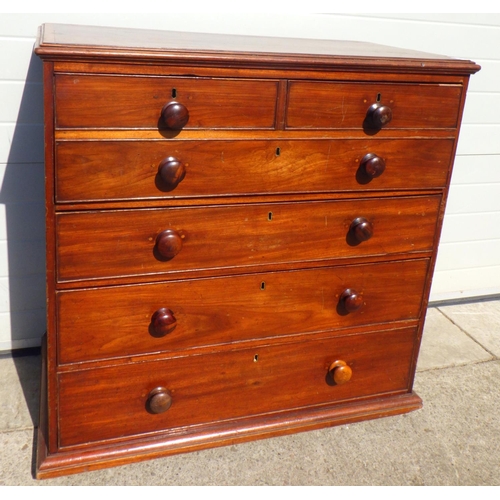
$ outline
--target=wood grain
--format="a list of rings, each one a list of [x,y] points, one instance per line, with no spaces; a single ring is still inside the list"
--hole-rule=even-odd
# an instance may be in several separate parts
[[[414,329],[408,329],[310,342],[304,341],[268,347],[264,346],[209,355],[181,357],[169,360],[60,374],[59,424],[62,447],[168,429],[174,433],[176,428],[253,415],[306,406],[311,406],[371,395],[407,391],[409,383],[408,364],[412,355],[414,343]],[[167,412],[152,416],[145,407],[150,391],[159,386],[167,387],[172,399],[172,405]],[[340,357],[353,369],[351,382],[341,385],[330,384],[327,376],[330,364]]]
[[[56,143],[56,196],[58,202],[96,201],[126,199],[177,199],[186,197],[300,193],[313,192],[380,191],[389,189],[442,188],[446,183],[454,140],[403,139],[399,140],[290,140],[284,138],[280,140],[251,140],[227,141],[187,140],[149,141],[123,140],[63,141]],[[161,161],[172,156],[183,163],[186,177],[174,188],[169,189],[157,179]],[[369,152],[386,159],[386,171],[375,179],[370,180],[363,172],[361,161]]]
[[[60,292],[57,298],[60,363],[71,363],[157,352],[181,352],[203,347],[251,340],[256,337],[267,338],[326,330],[336,337],[345,328],[386,322],[416,319],[420,318],[423,285],[427,275],[428,259],[406,261],[249,275],[245,276],[185,280],[137,286],[111,287]],[[151,332],[157,311],[165,308],[172,311],[176,321],[174,330],[159,338]],[[363,308],[347,315],[341,307],[341,294],[349,287],[355,288],[363,296]]]
[[[415,74],[468,75],[479,70],[479,66],[469,61],[458,60],[433,54],[369,43],[346,40],[319,40],[196,33],[190,33],[89,26],[80,26],[48,23],[40,27],[35,50],[38,55],[46,60],[62,60],[104,62],[128,61],[127,63],[181,64],[188,67],[194,64],[201,66],[211,65],[229,68],[251,67],[256,68],[282,68],[293,71],[326,69],[330,70],[351,69],[358,71],[385,71]]]
[[[348,201],[280,203],[206,207],[61,213],[57,215],[58,267],[58,282],[87,279],[138,276],[154,273],[164,277],[183,271],[197,271],[210,268],[215,274],[230,272],[231,268],[244,267],[249,269],[286,262],[301,262],[351,258],[359,256],[390,255],[404,252],[431,251],[441,198],[437,195],[430,196]],[[157,236],[165,230],[172,230],[181,236],[182,248],[172,259],[167,260],[157,253],[156,244]],[[350,225],[360,215],[373,223],[373,238],[360,244],[350,238]]]
[[[410,129],[427,128],[453,128],[457,126],[459,106],[462,90],[462,85],[451,85],[441,86],[437,85],[411,84],[320,82],[295,82],[290,82],[286,123],[286,127],[290,129],[304,128],[308,129],[321,128],[329,129],[362,128],[370,106],[378,101],[392,109],[392,121],[380,132],[382,136],[385,130],[404,128]]]
[[[171,101],[177,101],[186,106],[189,112],[189,120],[185,129],[200,128],[273,128],[275,124],[276,103],[278,83],[272,80],[246,80],[191,78],[156,78],[136,76],[124,77],[97,75],[64,74],[56,75],[55,86],[56,128],[167,128],[160,119],[163,106]],[[176,97],[171,97],[174,89]]]

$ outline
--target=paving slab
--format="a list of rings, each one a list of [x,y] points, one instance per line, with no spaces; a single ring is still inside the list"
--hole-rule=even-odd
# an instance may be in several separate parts
[[[98,471],[41,481],[33,480],[33,460],[34,426],[37,422],[40,356],[0,357],[0,485],[171,485],[175,486],[246,485],[500,485],[500,392],[497,387],[500,376],[500,360],[494,359],[496,339],[484,334],[484,329],[500,331],[495,314],[500,317],[500,304],[483,304],[478,310],[475,304],[429,308],[414,390],[424,399],[424,408],[410,414],[181,455]]]
[[[40,381],[40,356],[19,356],[15,357],[5,354],[1,354],[0,359],[0,432],[17,429],[30,428],[38,424],[39,393]]]
[[[15,485],[173,485],[177,486],[242,485],[500,485],[500,441],[497,436],[500,425],[500,399],[496,384],[500,377],[500,360],[418,373],[415,388],[424,399],[424,409],[409,414],[282,437],[170,457],[120,467],[36,482],[31,476],[32,443],[33,435],[29,430],[0,433],[0,484]]]
[[[0,433],[0,486],[10,485],[11,486],[38,484],[32,477],[32,462],[34,455],[33,451],[34,433],[34,429],[24,429],[20,430]]]
[[[420,353],[417,365],[419,371],[432,369],[436,369],[485,361],[493,359],[493,356],[474,340],[453,323],[436,308],[429,308],[427,311],[425,324]]]
[[[456,325],[468,334],[486,349],[498,358],[500,358],[500,300],[485,300],[481,301],[438,307],[440,311]]]

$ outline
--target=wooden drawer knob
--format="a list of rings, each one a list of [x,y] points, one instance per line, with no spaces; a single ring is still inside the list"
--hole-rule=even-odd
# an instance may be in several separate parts
[[[173,313],[170,309],[166,308],[159,308],[152,316],[151,321],[150,332],[153,336],[158,337],[162,337],[170,333],[175,329],[176,325],[176,320]]]
[[[392,119],[392,111],[390,107],[379,103],[374,103],[368,110],[367,115],[367,119],[372,127],[372,128],[376,129],[380,129],[390,123]]]
[[[184,179],[186,172],[185,166],[183,162],[174,157],[167,157],[162,160],[159,165],[158,171],[158,175],[161,181],[162,186],[169,190],[175,189],[180,182]]]
[[[374,228],[372,223],[367,219],[363,217],[358,217],[352,221],[350,226],[349,231],[357,242],[363,242],[369,240],[373,235]]]
[[[189,118],[189,113],[187,108],[182,104],[175,101],[171,101],[164,106],[161,112],[161,115],[164,123],[169,129],[174,130],[179,130],[183,128],[188,122]]]
[[[352,375],[352,369],[348,366],[346,362],[342,360],[337,360],[332,363],[329,368],[329,372],[334,381],[337,385],[341,385],[347,382],[351,379]]]
[[[360,163],[360,167],[365,175],[372,179],[380,176],[385,170],[386,165],[384,159],[372,153],[364,155]]]
[[[359,310],[364,304],[363,295],[355,290],[349,288],[349,289],[344,290],[340,297],[340,302],[344,309],[348,313],[352,313]]]
[[[170,229],[162,231],[157,237],[156,240],[155,248],[159,255],[163,258],[169,260],[176,256],[180,251],[182,247],[182,236],[175,230]]]
[[[146,406],[148,411],[154,414],[158,414],[162,413],[166,411],[171,407],[172,403],[172,398],[167,389],[163,387],[157,387],[150,392],[148,398]]]

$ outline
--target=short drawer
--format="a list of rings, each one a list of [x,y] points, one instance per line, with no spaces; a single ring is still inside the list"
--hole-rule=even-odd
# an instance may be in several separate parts
[[[141,199],[184,198],[204,196],[253,195],[258,194],[371,190],[436,188],[445,186],[450,165],[454,140],[401,139],[395,140],[366,139],[362,140],[267,140],[245,141],[70,141],[56,143],[56,198],[58,202]]]
[[[384,111],[389,107],[393,119],[382,128],[391,129],[452,128],[457,127],[462,89],[462,85],[383,83],[318,82],[293,81],[289,85],[288,103],[286,118],[286,127],[290,129],[365,129],[370,132],[382,127],[377,121],[377,117],[370,114],[369,109],[373,106],[385,106]]]
[[[408,197],[320,202],[277,203],[174,208],[60,213],[56,215],[57,247],[57,275],[59,282],[92,279],[177,273],[181,271],[223,270],[292,262],[319,261],[330,259],[345,259],[359,256],[388,255],[404,252],[432,251],[441,195]]]
[[[164,351],[171,352],[238,341],[339,329],[362,325],[419,318],[425,281],[428,269],[428,259],[393,262],[247,275],[242,276],[186,280],[144,285],[99,288],[58,292],[57,296],[58,318],[59,360],[61,364]],[[346,308],[346,301],[355,299],[356,293],[361,299],[350,312]]]
[[[61,447],[68,447],[109,439],[121,439],[140,434],[161,431],[179,432],[180,428],[311,406],[328,404],[381,394],[408,392],[410,383],[409,375],[415,340],[415,329],[403,329],[383,332],[236,350],[210,354],[130,364],[125,366],[70,372],[59,375],[59,388],[58,415]],[[344,372],[352,371],[351,379],[341,384],[334,382],[341,374],[333,367],[333,375],[329,370],[334,361],[343,361],[347,367]]]
[[[269,129],[274,128],[278,82],[274,80],[253,80],[194,78],[57,74],[55,80],[55,94],[56,128],[108,128],[119,129],[136,128],[169,130],[188,129],[227,129],[254,128]],[[177,109],[172,109],[171,118],[175,123],[169,124],[161,117],[165,105],[178,103]],[[183,126],[179,126],[186,118],[185,111],[188,115],[187,123]]]

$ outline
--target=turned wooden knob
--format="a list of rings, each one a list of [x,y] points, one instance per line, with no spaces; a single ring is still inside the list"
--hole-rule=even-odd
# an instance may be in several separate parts
[[[168,410],[172,404],[172,398],[167,389],[163,387],[157,387],[150,392],[148,396],[147,404],[147,408],[149,412],[155,414],[159,414],[164,412]]]
[[[380,129],[389,124],[392,119],[392,111],[390,107],[383,105],[379,103],[376,103],[369,107],[367,114],[367,117],[373,128]]]
[[[176,325],[176,320],[173,313],[170,309],[166,308],[160,308],[152,315],[150,332],[156,337],[162,337],[170,333],[175,329]]]
[[[185,166],[183,162],[174,157],[167,157],[160,162],[158,170],[158,174],[164,186],[169,189],[173,189],[184,179],[186,172]]]
[[[351,379],[352,375],[352,369],[348,366],[346,362],[342,360],[337,360],[332,363],[329,368],[329,372],[332,377],[334,381],[337,385],[341,385],[347,382]]]
[[[340,295],[340,302],[345,310],[346,312],[350,313],[354,312],[358,310],[362,307],[364,303],[362,294],[357,292],[356,290],[351,289],[347,289]]]
[[[183,104],[173,101],[166,104],[163,108],[161,114],[163,121],[168,128],[172,130],[179,130],[183,128],[187,123],[189,119],[189,113],[187,108]]]
[[[358,217],[352,221],[350,226],[349,231],[354,237],[358,242],[363,242],[369,240],[373,235],[374,228],[373,227],[373,223],[367,219],[363,217]]]
[[[384,159],[372,153],[368,153],[361,159],[360,166],[368,177],[373,178],[379,177],[384,171],[386,166]]]
[[[157,237],[155,246],[156,250],[160,256],[166,259],[171,259],[177,255],[180,251],[182,247],[182,236],[175,230],[169,229],[161,232]]]

